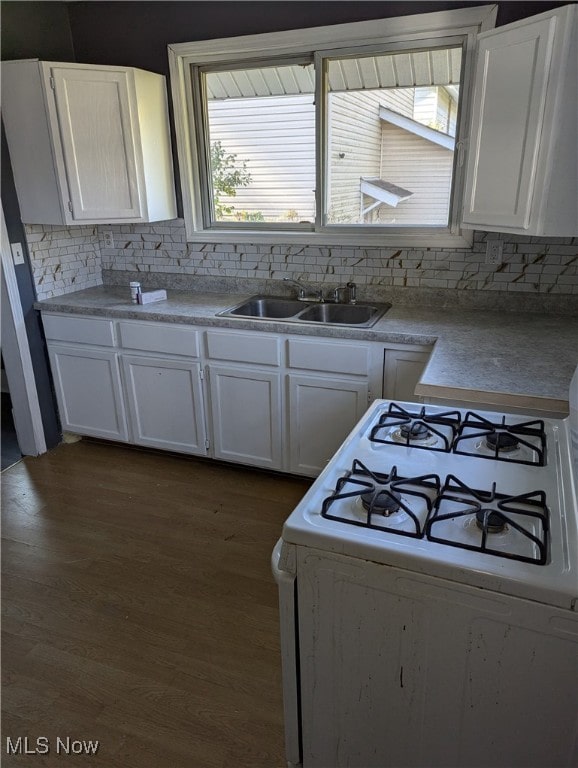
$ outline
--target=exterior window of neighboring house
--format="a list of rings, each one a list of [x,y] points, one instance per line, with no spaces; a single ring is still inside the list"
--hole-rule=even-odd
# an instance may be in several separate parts
[[[479,29],[493,25],[495,13],[489,6],[448,12],[289,32],[170,46],[171,73],[188,240],[255,242],[449,244],[468,241],[458,228],[463,169],[459,149],[460,134],[465,129],[473,46]]]

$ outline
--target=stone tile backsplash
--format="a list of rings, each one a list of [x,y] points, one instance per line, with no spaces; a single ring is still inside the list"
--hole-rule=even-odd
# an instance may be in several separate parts
[[[94,225],[88,225],[68,228],[63,226],[45,225],[25,225],[26,234],[30,255],[37,296],[40,300],[101,284],[102,280],[101,254],[98,228]]]
[[[240,279],[280,280],[286,277],[324,285],[334,285],[353,279],[363,289],[392,287],[396,288],[449,289],[536,294],[578,295],[578,238],[540,238],[510,235],[499,236],[503,241],[503,256],[499,265],[486,264],[486,233],[475,232],[472,249],[405,249],[370,247],[330,247],[278,245],[187,244],[183,219],[145,225],[106,225],[65,228],[35,225],[26,227],[39,299],[99,284],[102,280],[102,270],[155,275],[223,277]],[[104,231],[112,231],[116,247],[105,248]]]

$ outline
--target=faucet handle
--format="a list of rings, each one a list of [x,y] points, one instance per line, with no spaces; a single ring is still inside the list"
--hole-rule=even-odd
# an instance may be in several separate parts
[[[355,304],[356,302],[356,293],[357,287],[355,283],[353,282],[349,282],[347,283],[347,287],[349,290],[349,303],[351,304]]]

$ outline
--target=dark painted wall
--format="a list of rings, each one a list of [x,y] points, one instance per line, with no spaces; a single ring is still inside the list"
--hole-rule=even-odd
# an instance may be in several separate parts
[[[45,342],[39,315],[32,307],[36,297],[29,256],[17,198],[4,130],[2,125],[1,146],[1,187],[2,203],[10,242],[22,242],[26,261],[15,268],[41,410],[46,442],[49,449],[59,443],[61,434],[48,364]],[[74,53],[66,3],[44,2],[2,3],[1,48],[1,58],[5,60],[25,58],[35,58],[70,61],[74,60]]]
[[[70,21],[77,61],[86,63],[119,64],[140,67],[168,75],[167,44],[350,22],[452,9],[467,6],[488,5],[492,2],[475,1],[417,2],[361,1],[355,2],[331,1],[305,2],[292,0],[267,2],[75,2],[68,4]],[[500,25],[562,5],[560,2],[500,2],[497,23]]]
[[[63,2],[1,2],[1,60],[28,58],[37,58],[45,60],[68,61],[74,60],[74,52],[68,15],[67,4]]]

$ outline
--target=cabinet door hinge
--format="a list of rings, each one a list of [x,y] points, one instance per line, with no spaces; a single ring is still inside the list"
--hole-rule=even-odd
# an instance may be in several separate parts
[[[209,439],[205,439],[205,448],[208,450],[210,447],[210,441]]]
[[[69,199],[68,204],[68,208],[71,213],[73,212],[73,206],[71,201]]]
[[[51,89],[54,90],[55,90],[55,80],[53,76],[52,75],[49,79]]]
[[[200,380],[204,380],[205,377],[204,370],[202,367],[199,370],[199,372]]]
[[[368,391],[367,400],[368,403],[371,403],[373,398],[372,395],[371,391]]]

